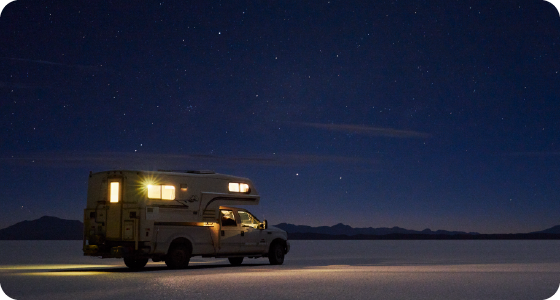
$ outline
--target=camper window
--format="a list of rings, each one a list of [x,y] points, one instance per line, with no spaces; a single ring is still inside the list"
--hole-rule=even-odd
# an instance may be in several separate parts
[[[151,199],[174,200],[175,198],[175,187],[171,185],[148,185],[148,198]]]
[[[161,186],[159,185],[149,185],[147,186],[148,190],[148,198],[153,199],[161,199]]]
[[[109,185],[110,191],[109,189],[110,202],[113,203],[118,203],[119,201],[119,182],[110,182],[110,187]]]
[[[175,198],[175,187],[171,185],[165,185],[163,186],[162,195],[162,199],[165,200],[174,200]]]
[[[249,185],[245,183],[229,183],[229,191],[231,192],[248,193],[250,192]]]

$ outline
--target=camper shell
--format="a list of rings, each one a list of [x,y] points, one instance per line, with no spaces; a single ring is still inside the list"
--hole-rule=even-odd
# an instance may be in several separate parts
[[[215,257],[227,257],[232,264],[241,264],[244,257],[254,258],[267,257],[272,264],[281,264],[290,247],[286,232],[272,226],[268,226],[266,219],[262,222],[245,209],[233,207],[233,205],[259,205],[260,197],[251,180],[246,178],[215,173],[211,171],[148,171],[115,170],[95,173],[90,172],[88,185],[87,204],[84,214],[84,234],[83,247],[84,255],[106,258],[123,258],[126,265],[132,268],[143,268],[149,259],[156,261],[165,261],[168,266],[174,268],[185,268],[192,256]]]

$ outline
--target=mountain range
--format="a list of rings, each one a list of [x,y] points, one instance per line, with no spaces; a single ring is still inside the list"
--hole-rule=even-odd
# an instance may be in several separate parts
[[[275,226],[288,232],[289,239],[294,240],[413,240],[456,240],[460,239],[469,240],[480,240],[485,239],[489,240],[516,239],[560,239],[560,225],[545,230],[527,233],[495,234],[483,234],[476,232],[469,232],[440,230],[434,231],[430,229],[425,229],[421,231],[411,230],[398,227],[386,228],[388,227],[374,228],[370,227],[366,228],[356,228],[340,223],[333,226],[326,226],[314,227],[303,225],[297,225],[281,223]]]
[[[284,230],[290,233],[310,233],[336,235],[346,235],[350,236],[359,235],[376,235],[399,234],[422,234],[435,235],[433,234],[450,235],[465,234],[474,235],[478,235],[481,233],[473,232],[451,231],[441,230],[433,231],[429,229],[425,229],[421,231],[411,230],[398,227],[386,228],[388,227],[374,228],[370,227],[364,228],[356,228],[340,223],[333,226],[324,226],[314,227],[303,225],[296,225],[284,223],[281,223],[275,226]]]
[[[469,232],[438,230],[434,231],[427,229],[420,231],[411,230],[398,227],[386,228],[388,227],[374,228],[370,227],[364,228],[356,228],[340,223],[333,226],[324,226],[314,227],[303,225],[297,225],[285,223],[281,223],[275,226],[288,232],[289,239],[294,240],[365,240],[388,239],[560,239],[560,225],[549,228],[541,231],[526,233],[500,234],[483,234],[475,232]],[[0,230],[0,240],[81,240],[83,236],[83,223],[77,220],[67,220],[49,216],[44,216],[36,220],[20,222]]]
[[[0,240],[82,240],[83,236],[83,223],[77,220],[67,220],[49,216],[44,216],[38,219],[30,221],[23,221],[3,229],[0,229]]]

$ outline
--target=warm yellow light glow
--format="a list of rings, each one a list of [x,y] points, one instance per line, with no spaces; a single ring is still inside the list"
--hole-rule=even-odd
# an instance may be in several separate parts
[[[4,270],[62,270],[66,269],[68,270],[73,269],[96,268],[122,267],[120,264],[116,265],[98,265],[76,264],[54,264],[50,265],[5,265],[0,267],[0,271],[4,272]]]
[[[110,185],[110,201],[111,203],[115,203],[119,202],[119,182],[111,182]]]
[[[164,185],[163,188],[162,193],[162,197],[160,197],[164,200],[174,200],[175,198],[175,187],[170,185]]]
[[[239,191],[242,193],[248,193],[249,191],[249,185],[244,183],[242,183],[241,182]]]
[[[70,271],[66,272],[43,272],[25,273],[21,275],[23,275],[47,276],[78,276],[97,275],[101,275],[106,274],[106,272],[94,271]]]
[[[154,174],[148,173],[149,174],[144,174],[141,176],[139,178],[135,183],[134,181],[134,185],[132,188],[136,189],[137,195],[139,197],[146,197],[148,191],[151,187],[149,186],[157,185],[162,180],[158,176]]]
[[[151,199],[175,200],[175,186],[171,185],[147,185],[148,193],[148,198]]]
[[[239,192],[239,183],[229,183],[229,191],[232,192]]]
[[[149,185],[147,186],[148,190],[148,198],[153,199],[161,199],[161,185]]]
[[[247,193],[250,191],[249,186],[248,184],[244,183],[229,183],[229,191],[232,192],[236,192]]]

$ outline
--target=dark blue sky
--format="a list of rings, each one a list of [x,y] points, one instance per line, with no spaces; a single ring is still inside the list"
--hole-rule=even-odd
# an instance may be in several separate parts
[[[356,227],[401,227],[420,230],[425,228],[500,233],[536,231],[560,224],[560,102],[560,16],[552,4],[541,0],[509,1],[188,1],[133,3],[126,1],[17,1],[6,6],[0,18],[0,173],[0,228],[44,215],[81,220],[86,196],[88,172],[112,169],[205,169],[252,178],[262,197],[261,206],[249,209],[274,224],[282,222],[312,225],[333,225],[340,222]]]

